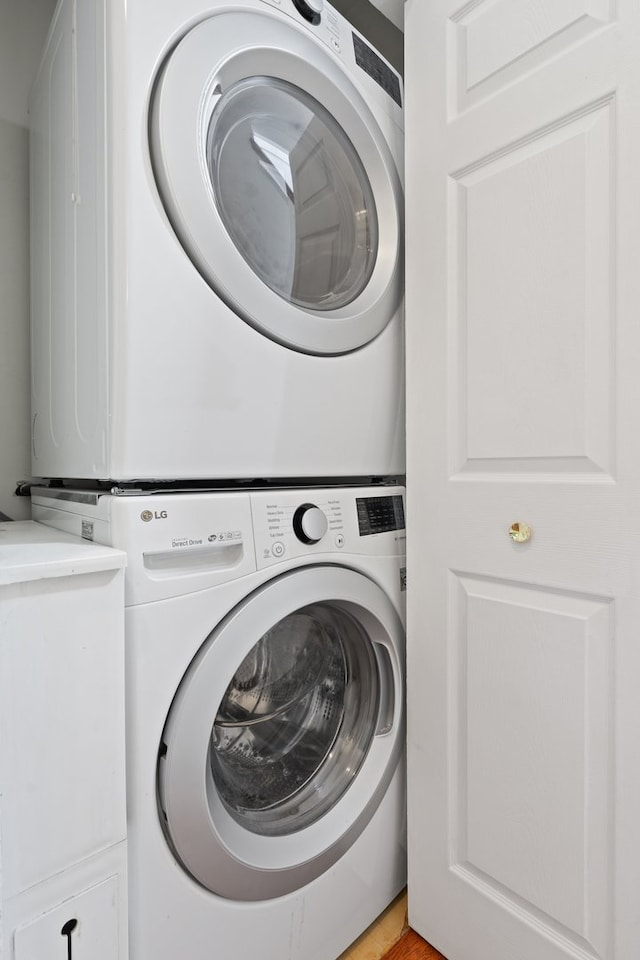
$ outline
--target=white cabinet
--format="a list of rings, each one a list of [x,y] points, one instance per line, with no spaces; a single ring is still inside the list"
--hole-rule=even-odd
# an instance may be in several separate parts
[[[4,960],[36,960],[60,957],[124,960],[126,953],[126,918],[123,585],[125,555],[30,521],[0,524],[0,854],[1,927]],[[70,945],[62,927],[75,918]]]

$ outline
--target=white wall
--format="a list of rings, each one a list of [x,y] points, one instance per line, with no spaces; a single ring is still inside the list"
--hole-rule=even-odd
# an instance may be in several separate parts
[[[16,482],[30,478],[29,317],[29,283],[28,96],[56,0],[0,0],[0,510],[14,519],[23,519],[30,515],[30,500],[14,497]]]
[[[404,0],[369,0],[375,6],[387,17],[393,22],[398,29],[404,30]]]
[[[55,5],[55,0],[0,0],[0,118],[24,127],[28,126],[28,95],[35,74],[41,51]]]
[[[29,442],[30,428],[29,397],[29,257],[28,220],[28,132],[25,127],[0,119],[0,511],[15,519],[29,517],[30,501],[13,497],[17,480],[29,479],[30,474]]]

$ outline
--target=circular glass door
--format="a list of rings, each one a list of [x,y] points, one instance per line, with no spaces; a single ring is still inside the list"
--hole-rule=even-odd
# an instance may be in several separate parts
[[[397,164],[379,122],[387,114],[375,116],[341,64],[313,35],[286,18],[257,11],[221,12],[194,26],[169,54],[154,85],[149,124],[151,162],[161,202],[185,253],[217,296],[241,318],[273,341],[304,353],[334,355],[358,349],[379,335],[399,309],[402,298],[402,191]]]
[[[158,797],[161,820],[167,840],[184,868],[208,890],[233,899],[261,899],[281,895],[305,884],[333,864],[363,831],[385,794],[402,750],[402,673],[403,627],[391,602],[381,588],[362,575],[338,566],[304,567],[267,583],[241,603],[208,637],[182,679],[167,718],[158,760]]]
[[[227,232],[250,267],[264,283],[284,300],[305,309],[323,311],[339,309],[354,301],[367,286],[374,267],[378,244],[377,216],[372,190],[364,167],[345,132],[321,104],[294,85],[268,77],[253,77],[234,85],[223,95],[213,111],[207,135],[207,164],[217,207]]]
[[[228,811],[243,827],[263,835],[283,835],[303,828],[325,814],[350,785],[359,770],[375,732],[380,697],[378,668],[374,652],[357,621],[351,615],[328,604],[315,604],[285,617],[263,635],[240,665],[226,691],[213,724],[210,759],[214,783]]]

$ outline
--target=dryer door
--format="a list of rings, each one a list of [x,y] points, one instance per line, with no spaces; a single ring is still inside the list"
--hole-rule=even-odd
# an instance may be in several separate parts
[[[401,224],[402,191],[397,169],[386,141],[373,114],[334,56],[304,30],[276,15],[239,11],[218,14],[194,27],[174,49],[162,67],[153,95],[150,130],[151,154],[156,180],[166,212],[184,249],[211,288],[246,321],[277,342],[305,353],[335,355],[359,348],[380,333],[399,307],[402,295]]]
[[[181,682],[166,723],[158,762],[158,792],[166,836],[181,865],[203,886],[221,896],[237,900],[259,900],[278,896],[303,886],[334,863],[358,837],[378,807],[397,766],[402,748],[404,630],[387,594],[365,576],[342,567],[320,566],[300,569],[273,580],[251,595],[209,636]]]

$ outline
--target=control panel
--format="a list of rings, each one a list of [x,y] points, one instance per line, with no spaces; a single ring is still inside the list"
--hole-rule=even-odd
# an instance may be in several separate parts
[[[377,488],[293,490],[250,493],[251,498],[256,560],[259,568],[294,558],[317,555],[336,560],[338,554],[401,556],[405,551],[404,501],[402,488],[393,487],[382,490]]]
[[[33,490],[32,499],[35,520],[107,545],[116,545],[127,552],[126,596],[128,605],[164,599],[242,578],[257,569],[265,569],[303,558],[329,563],[348,562],[348,557],[404,557],[406,550],[404,490],[401,486],[380,487],[279,489],[236,492],[227,491],[125,496],[104,495],[70,490]]]

